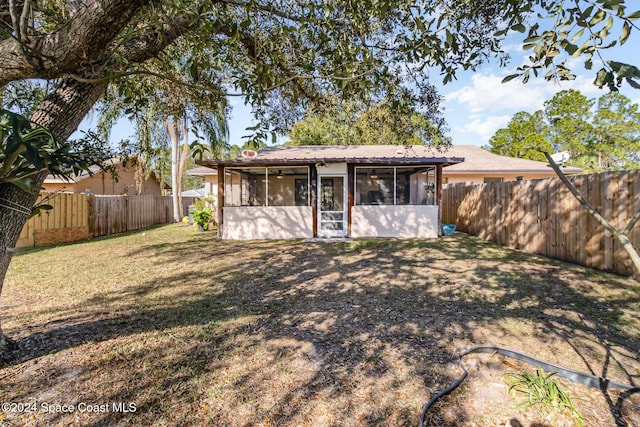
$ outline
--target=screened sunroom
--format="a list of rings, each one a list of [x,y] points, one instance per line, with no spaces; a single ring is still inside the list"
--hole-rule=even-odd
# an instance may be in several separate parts
[[[440,230],[440,198],[443,167],[461,162],[462,158],[449,158],[429,147],[420,146],[308,146],[304,147],[266,147],[247,158],[203,161],[201,164],[218,169],[218,201],[218,229],[221,237],[227,239],[275,239],[325,237],[398,237],[429,238],[438,237]]]

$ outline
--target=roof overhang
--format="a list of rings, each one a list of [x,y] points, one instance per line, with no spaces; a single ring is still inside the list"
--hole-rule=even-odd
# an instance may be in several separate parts
[[[212,168],[225,167],[259,167],[282,166],[298,166],[319,165],[331,163],[346,163],[356,165],[378,165],[395,166],[410,165],[439,164],[443,166],[448,166],[463,162],[465,158],[457,157],[408,157],[404,158],[337,158],[315,159],[250,159],[214,160],[208,160],[196,161],[196,164]]]

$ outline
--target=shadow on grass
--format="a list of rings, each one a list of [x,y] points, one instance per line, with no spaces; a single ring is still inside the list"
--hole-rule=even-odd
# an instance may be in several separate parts
[[[114,338],[138,335],[143,342],[150,334],[161,333],[160,341],[131,345],[117,358],[99,363],[95,369],[117,372],[131,367],[137,360],[150,366],[131,371],[128,385],[113,389],[100,397],[114,402],[137,401],[137,414],[144,423],[186,423],[189,415],[173,411],[166,399],[189,404],[202,399],[201,390],[208,390],[206,411],[197,405],[203,426],[233,423],[229,414],[212,408],[220,398],[237,407],[244,420],[237,425],[258,424],[267,420],[278,426],[297,418],[317,396],[348,402],[331,409],[342,415],[343,425],[415,424],[421,407],[391,399],[381,392],[397,389],[399,394],[416,387],[415,394],[425,397],[447,386],[457,375],[450,363],[462,346],[499,343],[477,341],[498,339],[509,345],[533,343],[563,342],[585,362],[580,368],[605,377],[612,365],[619,371],[625,368],[620,355],[632,358],[640,352],[638,330],[627,328],[626,309],[639,303],[639,295],[602,298],[592,294],[594,277],[590,270],[512,251],[459,233],[453,238],[434,240],[360,240],[336,243],[273,242],[228,242],[201,235],[178,243],[145,244],[128,252],[128,258],[160,257],[168,273],[112,294],[98,292],[74,307],[64,307],[64,313],[75,312],[43,325],[33,325],[33,332],[17,341],[21,348],[11,365],[90,343],[105,343]],[[451,412],[444,401],[433,408],[427,425],[467,425],[470,418],[461,404]],[[273,382],[274,369],[280,369],[284,378],[301,374],[290,389],[265,395],[265,385]],[[51,371],[48,382],[22,384],[14,400],[31,396],[43,387],[55,387],[56,373]],[[108,425],[126,420],[131,414],[107,413],[94,418],[91,425]],[[614,423],[621,425],[620,408],[624,399],[606,394]],[[233,373],[224,381],[236,394],[209,385],[211,376],[217,377],[226,370]],[[607,286],[618,290],[633,289],[628,281],[607,275]],[[639,373],[627,371],[621,380],[636,385]],[[553,354],[554,348],[517,348],[538,354]],[[595,367],[594,356],[606,348],[606,363]],[[230,365],[232,360],[252,361],[239,369]],[[350,402],[369,402],[362,408],[349,407]],[[398,365],[409,372],[400,376]],[[479,325],[486,332],[476,335]]]

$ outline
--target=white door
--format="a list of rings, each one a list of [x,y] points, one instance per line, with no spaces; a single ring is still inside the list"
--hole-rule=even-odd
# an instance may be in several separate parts
[[[347,236],[347,195],[345,189],[346,176],[319,176],[318,185],[318,235],[324,237]]]

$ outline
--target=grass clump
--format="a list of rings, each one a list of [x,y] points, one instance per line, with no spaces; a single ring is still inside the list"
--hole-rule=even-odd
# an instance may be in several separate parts
[[[510,371],[505,374],[506,379],[509,386],[509,392],[513,397],[519,392],[527,396],[513,407],[524,409],[535,407],[541,414],[543,411],[550,412],[556,411],[561,412],[567,411],[573,418],[578,426],[582,427],[585,418],[576,408],[572,400],[562,388],[557,380],[553,376],[557,373],[554,371],[546,375],[540,366],[535,373],[524,371]]]

